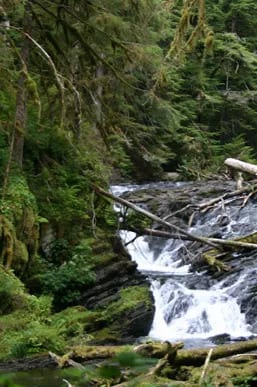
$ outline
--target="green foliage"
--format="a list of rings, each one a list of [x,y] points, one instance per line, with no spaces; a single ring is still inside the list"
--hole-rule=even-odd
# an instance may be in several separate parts
[[[4,195],[4,198],[1,198],[0,203],[0,213],[8,217],[12,222],[17,224],[21,219],[23,215],[26,208],[30,208],[36,211],[36,201],[35,197],[30,190],[26,181],[25,177],[18,174],[12,174],[9,179],[7,190]]]
[[[120,298],[118,301],[114,302],[107,306],[103,313],[104,317],[109,321],[113,321],[126,312],[126,310],[135,308],[139,304],[143,302],[147,307],[151,302],[149,289],[144,286],[130,286],[119,291]]]
[[[67,261],[70,257],[72,253],[72,251],[71,247],[66,239],[60,238],[61,239],[56,239],[52,242],[50,248],[50,262],[58,266],[63,263]]]
[[[15,382],[14,381],[14,375],[3,374],[5,375],[0,375],[0,383],[1,387],[22,387],[22,385],[18,384]]]
[[[58,329],[47,324],[41,323],[38,321],[32,321],[23,332],[18,335],[16,335],[14,344],[11,347],[9,357],[24,357],[36,353],[47,351],[53,351],[58,353],[62,352],[65,346],[65,342],[64,338],[60,333]]]
[[[7,282],[7,274],[1,278],[1,283],[5,288],[5,293],[1,292],[1,311],[4,315],[0,316],[0,358],[13,357],[21,357],[51,349],[59,352],[63,350],[66,344],[64,339],[64,335],[60,332],[59,328],[51,324],[50,316],[52,305],[52,299],[45,296],[39,298],[29,295],[24,292],[24,288],[21,283],[13,274],[9,273]]]
[[[22,308],[27,303],[26,297],[24,293],[24,286],[21,282],[12,272],[8,272],[4,270],[2,266],[0,266],[0,296],[1,300],[0,307],[0,314],[10,313],[12,311],[16,309]]]
[[[248,377],[236,377],[232,379],[233,385],[238,386],[244,387],[248,387],[255,386],[257,381],[257,377],[255,376],[250,376]]]
[[[53,304],[56,309],[60,309],[73,304],[78,300],[83,289],[94,283],[95,277],[93,270],[93,263],[91,254],[91,250],[87,242],[82,240],[81,243],[74,248],[71,259],[58,267],[51,265],[49,269],[41,275],[41,279],[43,291],[48,294],[52,294],[54,298]]]

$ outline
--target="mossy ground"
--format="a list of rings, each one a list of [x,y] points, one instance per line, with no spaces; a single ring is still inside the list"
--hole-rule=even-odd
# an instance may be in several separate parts
[[[51,351],[59,353],[64,353],[69,348],[74,345],[88,343],[89,341],[114,342],[119,340],[120,323],[125,324],[124,317],[126,313],[136,308],[138,304],[143,302],[146,306],[151,304],[150,292],[148,288],[144,286],[134,286],[123,289],[119,292],[119,297],[117,301],[110,303],[107,307],[92,311],[88,310],[82,306],[69,307],[58,313],[52,313],[52,298],[48,296],[37,297],[26,293],[24,286],[21,282],[13,273],[1,268],[0,272],[1,282],[0,291],[2,295],[0,322],[0,359],[16,357],[22,357],[45,351]]]

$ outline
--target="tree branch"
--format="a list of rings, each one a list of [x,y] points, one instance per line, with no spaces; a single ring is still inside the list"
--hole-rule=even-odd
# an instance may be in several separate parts
[[[188,232],[175,225],[172,224],[149,212],[126,200],[116,196],[106,191],[99,187],[94,186],[95,192],[102,196],[112,199],[112,200],[132,209],[137,212],[140,213],[150,219],[166,227],[174,230],[182,235],[187,236],[190,240],[194,240],[204,244],[210,245],[212,247],[222,250],[222,248],[217,244],[219,243],[213,242],[207,238],[195,235]]]

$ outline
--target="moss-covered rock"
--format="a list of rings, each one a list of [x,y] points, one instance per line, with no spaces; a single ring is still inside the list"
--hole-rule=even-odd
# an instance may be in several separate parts
[[[91,326],[87,325],[87,329],[94,337],[95,341],[103,343],[108,343],[129,342],[140,336],[148,335],[154,316],[154,304],[152,295],[150,289],[150,285],[145,277],[137,271],[137,267],[136,263],[131,261],[131,257],[123,246],[120,239],[116,237],[111,236],[101,241],[92,242],[92,251],[97,253],[97,258],[94,262],[94,270],[96,275],[95,284],[83,292],[80,301],[86,308],[98,313],[98,316]]]
[[[103,315],[108,325],[109,329],[108,334],[111,332],[115,332],[116,340],[123,339],[131,341],[138,337],[147,335],[151,327],[154,312],[153,305],[152,294],[147,286],[132,286],[125,289],[121,289],[118,293],[119,297],[118,300],[111,303],[103,310]]]

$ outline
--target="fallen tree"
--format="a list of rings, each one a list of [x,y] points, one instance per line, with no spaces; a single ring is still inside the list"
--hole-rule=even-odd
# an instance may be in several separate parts
[[[253,249],[257,249],[257,244],[245,241],[244,240],[250,239],[254,235],[256,240],[257,238],[257,237],[256,233],[252,233],[254,234],[247,235],[241,238],[239,238],[231,240],[224,240],[216,238],[208,237],[208,240],[212,242],[217,243],[226,247],[229,247],[237,249],[242,248]],[[193,241],[194,239],[193,237],[171,233],[165,231],[153,229],[145,228],[141,230],[132,228],[130,231],[134,231],[136,233],[140,235],[146,235],[159,237],[168,239],[172,239],[185,240]]]
[[[95,187],[95,191],[102,196],[109,198],[114,201],[127,207],[132,209],[137,212],[158,223],[170,229],[172,229],[183,236],[185,240],[187,238],[192,241],[196,241],[210,246],[215,248],[219,250],[224,250],[224,248],[231,249],[247,248],[248,249],[257,249],[257,244],[237,241],[231,240],[226,240],[215,238],[211,238],[199,236],[188,232],[185,230],[173,224],[168,222],[146,210],[141,208],[133,203],[129,202],[129,201],[114,195],[106,191],[99,187]]]
[[[257,355],[251,351],[257,351],[257,339],[230,344],[220,345],[212,348],[188,349],[183,349],[183,343],[157,342],[153,341],[134,346],[106,346],[83,345],[74,347],[66,354],[62,356],[49,352],[48,357],[44,354],[36,356],[37,362],[34,358],[18,359],[0,364],[0,368],[6,372],[15,370],[19,362],[19,369],[27,369],[40,368],[42,364],[38,359],[47,360],[51,367],[63,368],[72,367],[78,369],[82,377],[90,378],[94,386],[112,385],[120,386],[142,385],[146,383],[160,385],[176,384],[188,386],[198,386],[206,380],[211,380],[216,386],[233,385],[228,383],[234,378],[241,378],[243,383],[245,379],[257,376]],[[110,370],[114,369],[119,372],[107,375],[97,371],[108,369],[108,365]],[[87,364],[95,366],[93,373],[89,374]],[[140,363],[132,362],[136,358]],[[137,368],[137,364],[145,366]]]
[[[189,237],[192,240],[198,241],[198,242],[210,245],[211,246],[217,248],[219,248],[219,246],[212,242],[208,240],[208,238],[203,237],[192,234],[182,229],[181,228],[166,221],[146,210],[124,199],[114,195],[109,192],[106,191],[99,187],[94,187],[96,193],[100,194],[100,195],[111,199],[115,202],[132,209],[137,212],[158,223],[170,229],[174,230],[182,235]]]
[[[213,349],[212,356],[212,360],[214,360],[229,357],[234,355],[241,354],[245,353],[249,351],[253,351],[257,349],[257,340],[250,340],[231,344],[226,344],[218,346]],[[203,348],[201,349],[181,350],[177,352],[177,355],[174,361],[175,365],[190,365],[199,366],[203,365],[210,349],[211,348]]]
[[[227,158],[224,163],[225,163],[225,165],[231,168],[244,172],[257,176],[257,166],[253,164],[241,161],[237,159],[229,158]]]
[[[72,350],[63,356],[59,356],[49,351],[49,357],[55,361],[57,366],[62,368],[72,365],[71,361],[75,362],[75,368],[78,364],[94,360],[109,359],[124,351],[129,351],[134,352],[144,357],[149,358],[162,359],[166,357],[167,362],[175,366],[183,366],[187,365],[200,366],[204,364],[210,349],[209,347],[196,349],[182,349],[184,343],[171,343],[167,341],[163,342],[154,342],[144,343],[137,346],[128,348],[128,346],[103,346],[85,345],[73,347]],[[245,353],[251,351],[257,350],[257,340],[249,340],[236,343],[219,345],[213,348],[212,355],[212,361],[214,360],[226,358],[231,356]]]

